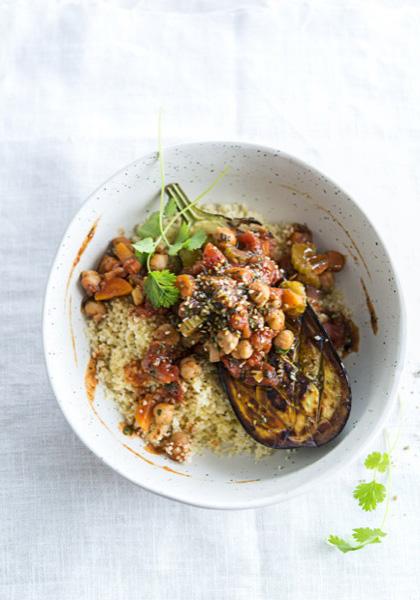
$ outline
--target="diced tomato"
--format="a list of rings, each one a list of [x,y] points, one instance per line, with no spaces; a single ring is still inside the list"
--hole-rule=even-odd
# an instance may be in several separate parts
[[[250,268],[246,267],[232,267],[228,269],[227,268],[226,272],[233,280],[239,281],[248,285],[252,282],[254,278],[254,274]]]
[[[238,241],[241,248],[255,252],[261,251],[261,241],[259,237],[253,232],[248,230],[248,231],[240,233],[238,236]]]
[[[270,350],[272,345],[272,340],[275,334],[270,328],[264,327],[262,330],[254,332],[251,336],[250,341],[254,349],[254,350],[261,351],[267,354]]]
[[[235,359],[229,356],[222,356],[221,361],[232,376],[236,379],[238,379],[241,375],[241,369],[239,365],[241,363]]]
[[[183,390],[179,382],[174,381],[174,382],[159,386],[153,393],[157,403],[164,402],[171,402],[175,404],[182,402],[184,395]]]
[[[263,352],[259,351],[255,351],[252,355],[246,362],[247,367],[251,369],[255,369],[257,367],[261,367],[263,361],[265,356]]]
[[[153,383],[153,379],[150,374],[144,371],[141,366],[141,361],[135,360],[125,365],[124,370],[124,375],[127,382],[131,385],[135,387],[147,387]]]
[[[147,373],[148,373],[161,383],[165,384],[180,380],[179,379],[179,370],[177,366],[173,365],[171,361],[174,357],[171,352],[171,348],[158,341],[154,341],[150,345],[141,363],[142,369]]]
[[[248,311],[244,308],[239,310],[231,315],[229,319],[229,324],[231,328],[237,331],[242,331],[242,337],[246,339],[250,337],[251,333],[249,324]]]
[[[203,259],[204,265],[208,268],[213,268],[217,266],[226,262],[226,258],[222,252],[213,244],[209,241],[204,248],[203,253]]]
[[[145,318],[149,318],[159,313],[161,309],[157,309],[151,304],[146,300],[143,305],[139,306],[136,306],[134,310],[137,315]]]
[[[168,360],[162,360],[155,370],[154,375],[156,379],[162,383],[168,384],[169,383],[178,381],[180,376],[178,367],[176,365],[172,365]]]
[[[272,249],[273,245],[272,245],[270,240],[268,239],[265,239],[261,240],[261,248],[263,252],[266,256],[271,256],[272,254]]]
[[[270,258],[265,256],[261,263],[262,276],[260,280],[269,285],[273,285],[277,283],[281,279],[281,275],[280,270],[277,264]]]

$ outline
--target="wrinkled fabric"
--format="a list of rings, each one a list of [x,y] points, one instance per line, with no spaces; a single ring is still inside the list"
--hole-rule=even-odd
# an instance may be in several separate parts
[[[0,598],[10,600],[126,600],[134,597],[143,600],[336,600],[417,600],[419,596],[419,427],[420,357],[416,341],[420,334],[419,304],[420,80],[420,4],[415,0],[320,0],[314,3],[301,0],[133,0],[3,2],[0,6],[0,275],[0,387]],[[242,512],[214,512],[183,506],[143,491],[109,469],[81,444],[62,416],[48,382],[42,355],[41,309],[48,270],[65,227],[86,196],[116,170],[156,147],[157,112],[164,108],[164,144],[215,139],[251,141],[278,147],[307,161],[337,180],[363,207],[385,239],[399,273],[407,301],[409,329],[408,357],[401,395],[404,402],[400,439],[394,454],[393,489],[384,543],[344,556],[325,544],[328,533],[349,534],[354,526],[380,526],[383,510],[364,515],[350,495],[364,471],[360,460],[306,495],[277,506]],[[382,437],[370,449],[384,449]],[[389,424],[393,436],[397,417]]]

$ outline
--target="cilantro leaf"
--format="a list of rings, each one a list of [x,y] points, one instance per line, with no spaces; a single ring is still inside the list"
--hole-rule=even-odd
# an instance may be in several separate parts
[[[176,240],[175,238],[175,243],[185,242],[188,239],[190,231],[189,225],[185,222],[182,222],[177,233]]]
[[[166,217],[170,217],[175,215],[178,210],[178,209],[177,205],[175,201],[172,197],[170,198],[169,198],[165,206],[164,210],[164,214]]]
[[[372,453],[368,455],[364,463],[365,467],[368,469],[373,469],[377,470],[382,473],[386,472],[389,466],[389,453],[372,452]]]
[[[386,495],[386,490],[384,485],[375,481],[364,483],[360,483],[355,489],[353,493],[353,497],[358,500],[359,506],[366,511],[370,511],[376,508],[378,503],[382,503]]]
[[[366,527],[364,528],[357,528],[353,529],[353,537],[356,541],[365,545],[375,543],[381,543],[381,538],[386,536],[385,532],[378,528],[373,529]]]
[[[193,250],[201,248],[205,242],[207,238],[207,236],[204,230],[200,229],[201,230],[197,230],[185,243],[183,247],[189,250]]]
[[[158,237],[160,234],[159,212],[157,211],[152,213],[151,213],[145,222],[137,227],[137,233],[143,238],[151,237],[154,238]]]
[[[365,527],[366,528],[357,528],[353,529],[352,536],[356,543],[351,543],[340,537],[335,535],[330,535],[327,541],[331,545],[335,546],[339,550],[344,553],[359,550],[370,544],[381,543],[381,538],[387,535],[380,529],[373,529]]]
[[[133,248],[134,248],[136,252],[143,253],[150,253],[154,251],[155,247],[155,243],[153,239],[151,237],[147,237],[133,244]]]
[[[167,308],[175,304],[179,296],[179,290],[175,285],[176,275],[166,269],[161,271],[150,271],[145,281],[144,287],[146,295],[155,308],[163,307]]]
[[[149,254],[144,252],[140,252],[136,251],[135,254],[138,259],[143,266],[146,265]]]
[[[330,535],[327,541],[328,541],[329,544],[334,546],[342,552],[345,553],[358,549],[353,546],[348,542],[342,538],[338,536],[334,535]]]
[[[190,228],[187,223],[183,222],[180,227],[178,231],[177,236],[173,244],[169,248],[168,253],[172,256],[176,255],[181,249],[184,249],[192,251],[200,248],[206,242],[207,236],[204,230],[197,230],[190,238]]]

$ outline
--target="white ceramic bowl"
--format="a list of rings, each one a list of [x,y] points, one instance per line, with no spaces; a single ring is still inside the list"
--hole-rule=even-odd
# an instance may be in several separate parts
[[[340,469],[358,456],[381,428],[391,408],[402,363],[404,340],[404,313],[395,271],[382,241],[360,208],[335,184],[311,167],[281,152],[256,145],[212,142],[182,145],[167,149],[165,153],[166,182],[178,181],[192,198],[201,192],[227,164],[231,171],[208,199],[224,203],[243,202],[262,213],[268,221],[287,221],[307,223],[321,247],[340,250],[348,256],[347,266],[337,279],[361,332],[360,350],[346,361],[353,392],[353,405],[347,426],[335,441],[319,449],[303,449],[291,454],[280,450],[256,464],[251,457],[222,458],[209,454],[194,457],[191,464],[179,465],[144,451],[140,439],[126,438],[117,427],[121,419],[111,399],[98,387],[93,405],[88,401],[85,386],[85,375],[89,354],[84,321],[80,309],[82,296],[78,281],[80,271],[94,266],[109,241],[121,226],[129,231],[145,217],[145,211],[157,203],[160,181],[156,153],[139,159],[116,174],[88,198],[66,231],[52,268],[46,293],[43,328],[45,353],[50,379],[57,399],[68,421],[83,442],[100,458],[125,477],[147,489],[167,497],[202,507],[232,509],[257,507],[285,499],[308,490],[315,482]],[[363,281],[377,314],[379,331],[376,335],[372,332]]]

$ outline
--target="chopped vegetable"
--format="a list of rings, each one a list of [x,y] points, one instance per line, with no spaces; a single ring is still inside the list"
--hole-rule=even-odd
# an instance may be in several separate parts
[[[127,280],[117,277],[108,280],[104,280],[103,284],[101,288],[95,295],[95,300],[100,301],[109,300],[113,298],[118,297],[125,296],[131,293],[133,289],[131,285]]]

